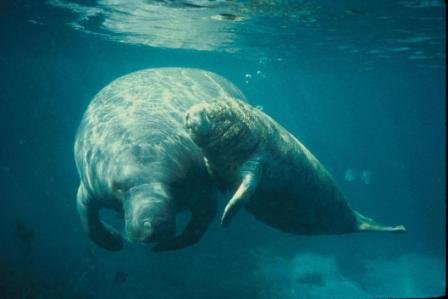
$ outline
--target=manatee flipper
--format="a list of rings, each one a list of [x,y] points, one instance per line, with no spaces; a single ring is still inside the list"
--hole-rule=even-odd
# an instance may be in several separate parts
[[[241,183],[232,197],[227,204],[224,210],[221,220],[221,224],[223,227],[227,227],[234,216],[249,200],[255,191],[261,178],[262,172],[262,168],[260,159],[258,155],[245,162],[242,166],[240,170]]]
[[[90,239],[97,244],[105,249],[112,251],[119,251],[123,246],[121,235],[113,228],[102,222],[99,218],[99,207],[92,203],[92,198],[87,193],[84,187],[81,183],[78,189],[77,196],[77,208],[82,224]]]
[[[187,247],[197,243],[205,233],[209,225],[216,216],[217,208],[217,203],[216,198],[204,197],[196,202],[196,206],[192,210],[191,219],[182,233],[174,238],[166,241],[160,242],[150,249],[155,252],[175,250]]]
[[[356,211],[354,211],[356,218],[356,230],[362,232],[383,232],[400,233],[404,233],[406,232],[406,228],[402,225],[394,226],[387,226],[379,223],[374,220],[363,215]]]

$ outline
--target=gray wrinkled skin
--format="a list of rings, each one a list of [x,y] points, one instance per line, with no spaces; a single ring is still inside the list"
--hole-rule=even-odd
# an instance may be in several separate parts
[[[216,200],[200,149],[194,144],[186,132],[183,125],[185,111],[194,104],[206,101],[212,101],[230,96],[244,100],[242,93],[228,81],[217,75],[203,70],[180,68],[161,68],[143,70],[118,78],[100,91],[90,103],[83,117],[76,136],[74,149],[76,165],[81,179],[77,197],[78,209],[83,225],[91,239],[99,245],[110,250],[119,250],[122,246],[121,234],[99,220],[99,210],[103,208],[113,209],[125,217],[125,237],[132,242],[156,242],[155,250],[172,250],[192,245],[198,241],[215,215],[216,211]],[[192,217],[184,232],[174,238],[176,213],[183,210],[191,210]]]
[[[222,189],[238,194],[237,187],[241,185],[245,191],[256,189],[244,205],[247,210],[259,220],[273,227],[289,233],[298,234],[338,234],[362,231],[404,232],[404,226],[390,227],[384,226],[369,218],[363,216],[350,208],[331,175],[303,144],[285,129],[262,111],[236,99],[226,99],[209,103],[201,103],[194,106],[186,113],[186,127],[193,140],[202,150],[206,159],[208,170]],[[249,183],[242,183],[242,178],[248,173],[253,174]],[[227,210],[231,205],[230,201],[223,216],[223,226]]]

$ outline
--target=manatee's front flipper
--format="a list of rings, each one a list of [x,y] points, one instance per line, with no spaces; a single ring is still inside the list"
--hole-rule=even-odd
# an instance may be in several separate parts
[[[174,238],[166,241],[160,242],[150,249],[154,252],[167,251],[181,249],[196,244],[202,237],[206,231],[209,225],[216,216],[217,206],[217,201],[216,196],[211,197],[209,196],[205,196],[198,200],[192,210],[191,219],[182,233]]]
[[[394,226],[389,226],[381,224],[372,219],[365,216],[354,210],[357,221],[356,226],[356,230],[360,232],[383,232],[400,233],[404,233],[406,232],[406,228],[402,225]]]
[[[255,156],[244,163],[241,168],[240,171],[241,182],[235,193],[229,201],[226,206],[221,219],[221,225],[226,228],[229,225],[232,218],[239,210],[243,205],[247,203],[255,191],[261,178],[262,172],[262,164],[259,157]]]
[[[90,239],[101,247],[111,251],[119,251],[123,246],[123,242],[120,233],[111,227],[103,223],[99,218],[99,208],[97,205],[87,193],[82,184],[80,184],[77,195],[77,208],[82,224]]]

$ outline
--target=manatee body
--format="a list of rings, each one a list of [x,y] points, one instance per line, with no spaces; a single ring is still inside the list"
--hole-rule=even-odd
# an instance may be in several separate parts
[[[139,71],[120,77],[101,90],[90,103],[83,117],[76,135],[74,150],[76,164],[81,180],[77,195],[77,207],[83,225],[90,238],[101,247],[111,250],[119,250],[122,246],[122,238],[120,233],[100,220],[99,211],[104,208],[112,209],[125,217],[124,237],[134,242],[157,242],[153,250],[171,250],[185,247],[196,243],[201,237],[216,214],[216,199],[210,178],[207,172],[202,153],[186,132],[183,125],[185,111],[196,103],[215,100],[228,96],[244,99],[240,91],[228,81],[217,75],[203,70],[180,68],[158,68]],[[176,236],[176,213],[184,210],[191,210],[191,218],[183,232]]]
[[[404,232],[405,228],[401,225],[393,227],[382,225],[350,208],[329,172],[324,167],[299,140],[262,111],[236,99],[224,99],[226,100],[196,104],[186,112],[185,125],[194,142],[203,150],[208,170],[222,189],[231,190],[233,195],[227,204],[221,220],[223,226],[227,226],[236,212],[243,206],[259,220],[273,227],[289,233],[298,234],[337,234],[366,231]]]

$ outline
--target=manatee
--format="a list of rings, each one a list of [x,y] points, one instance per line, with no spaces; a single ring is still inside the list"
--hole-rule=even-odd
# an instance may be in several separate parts
[[[120,77],[105,87],[93,98],[83,116],[76,135],[74,149],[75,160],[80,179],[80,183],[77,194],[77,207],[83,226],[91,240],[103,248],[113,251],[121,250],[123,243],[123,237],[131,242],[154,243],[153,251],[174,250],[196,244],[216,215],[216,192],[205,165],[201,151],[185,131],[183,123],[185,111],[194,104],[230,96],[244,100],[244,96],[232,83],[217,75],[203,70],[183,68],[157,68],[139,71]],[[101,209],[112,209],[124,218],[124,229],[123,233],[102,221],[99,214]],[[176,214],[182,211],[191,211],[191,217],[184,230],[176,236]]]
[[[260,221],[272,227],[288,233],[309,235],[320,234],[340,234],[356,232],[405,232],[404,226],[386,226],[360,214],[351,208],[329,172],[325,168],[301,142],[269,116],[258,109],[237,99],[228,98],[220,101],[204,102],[192,106],[185,115],[185,126],[193,141],[202,149],[208,170],[220,188],[231,192],[232,196],[226,206],[221,219],[222,226],[226,227],[240,208],[244,207]]]

